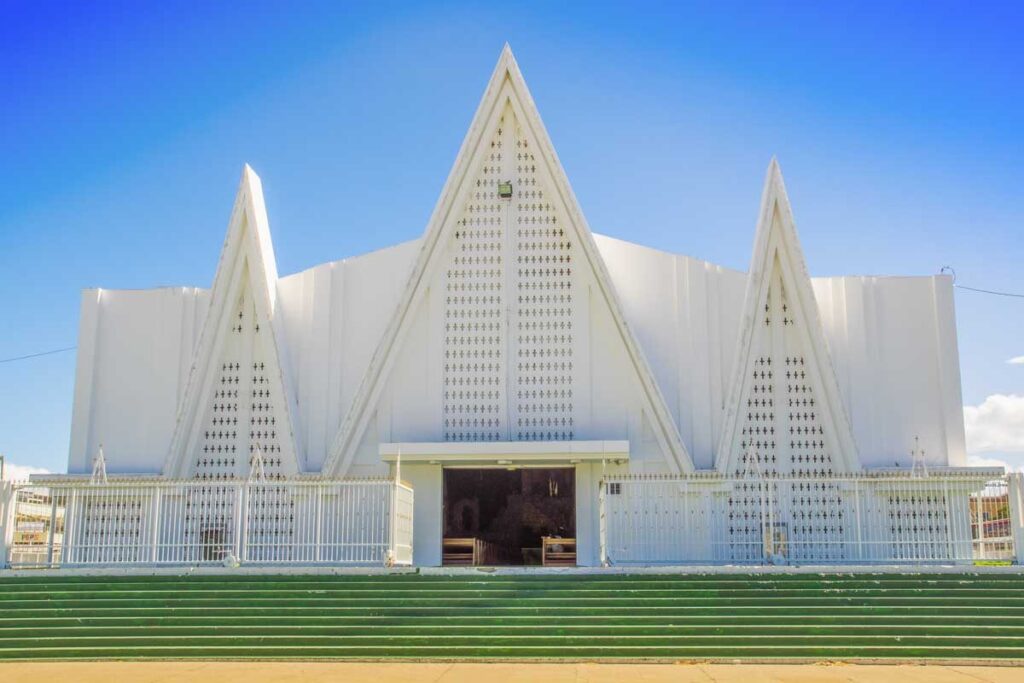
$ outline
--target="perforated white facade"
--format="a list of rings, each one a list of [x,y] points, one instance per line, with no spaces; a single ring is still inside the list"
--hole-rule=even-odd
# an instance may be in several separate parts
[[[213,288],[167,288],[144,291],[87,290],[83,295],[69,473],[86,474],[101,443],[110,473],[213,483],[246,478],[259,451],[267,480],[392,476],[398,452],[406,453],[400,470],[416,491],[416,563],[438,563],[441,469],[454,463],[487,466],[575,466],[580,564],[598,562],[598,481],[612,474],[787,478],[785,513],[791,540],[853,533],[835,514],[847,504],[831,479],[877,468],[908,468],[916,437],[932,470],[964,465],[964,441],[951,281],[945,277],[808,277],[778,164],[769,166],[748,274],[590,233],[510,50],[505,48],[436,207],[421,239],[278,278],[259,178],[246,166]],[[746,494],[737,489],[724,530],[751,541],[720,552],[721,559],[739,559],[763,540],[762,490],[753,484]],[[276,520],[296,503],[283,488],[264,502]],[[923,512],[939,516],[943,501],[926,493]],[[880,513],[899,526],[905,501]],[[266,520],[263,533],[288,534]],[[824,547],[806,551],[833,560]]]

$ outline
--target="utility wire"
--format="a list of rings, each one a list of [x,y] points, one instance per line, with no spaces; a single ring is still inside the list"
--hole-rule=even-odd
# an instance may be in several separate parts
[[[76,346],[72,346],[64,348],[46,351],[22,356],[4,359],[0,359],[0,363],[6,363],[30,359],[33,358],[65,352],[73,350],[77,348]]]
[[[1019,298],[1024,298],[1024,294],[1018,293],[1005,292],[969,287],[964,285],[954,284],[955,287],[960,289],[1000,296]]]
[[[947,265],[940,268],[940,274],[948,274],[952,276],[954,287],[965,290],[993,295],[1017,298],[1024,298],[1024,293],[1015,293],[977,288],[964,285],[957,283],[957,274],[953,267]]]

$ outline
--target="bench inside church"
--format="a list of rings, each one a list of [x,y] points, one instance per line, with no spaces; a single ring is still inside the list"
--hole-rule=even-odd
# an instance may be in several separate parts
[[[481,468],[469,469],[451,468],[444,471],[444,537],[442,543],[442,565],[450,566],[576,566],[575,514],[575,474],[571,468]]]

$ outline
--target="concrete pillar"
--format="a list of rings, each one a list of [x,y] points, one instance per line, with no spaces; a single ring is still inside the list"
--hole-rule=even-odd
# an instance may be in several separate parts
[[[443,486],[443,471],[440,465],[402,463],[401,474],[403,481],[411,485],[414,491],[413,526],[413,566],[441,566],[441,557]]]
[[[577,566],[600,566],[600,519],[599,498],[600,466],[589,463],[576,464],[576,520]]]

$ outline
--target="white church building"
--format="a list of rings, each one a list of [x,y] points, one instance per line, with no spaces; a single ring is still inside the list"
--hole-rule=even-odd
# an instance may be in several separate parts
[[[973,557],[970,498],[1003,472],[966,467],[953,286],[947,276],[810,278],[778,163],[769,163],[747,272],[595,234],[586,221],[514,58],[505,47],[428,224],[420,239],[279,276],[259,177],[245,166],[212,286],[131,290],[90,289],[83,292],[68,474],[36,476],[32,483],[49,486],[65,520],[57,553],[64,565],[248,563],[253,564],[582,565],[886,562],[967,562]]]

